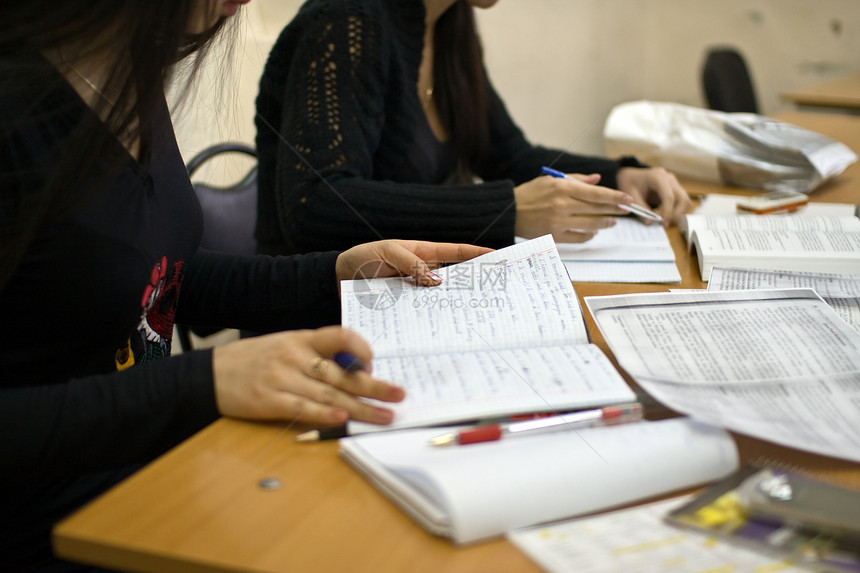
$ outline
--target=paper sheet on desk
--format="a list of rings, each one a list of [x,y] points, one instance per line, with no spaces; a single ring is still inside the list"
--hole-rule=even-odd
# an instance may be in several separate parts
[[[645,262],[641,261],[619,262],[585,261],[563,261],[573,281],[578,282],[644,283],[680,283],[680,275],[674,262]]]
[[[658,224],[648,225],[633,217],[617,217],[615,226],[600,231],[590,240],[583,243],[556,243],[559,255],[574,282],[672,283],[678,283],[682,280],[675,264],[674,252],[664,229]],[[518,243],[524,239],[517,238]]]
[[[860,333],[860,277],[853,275],[825,274],[801,272],[737,269],[715,267],[711,272],[707,291],[717,291],[784,288],[811,288],[849,324]]]
[[[860,346],[860,334],[843,321],[815,292],[809,289],[764,290],[693,293],[659,293],[585,298],[586,302],[604,338],[620,364],[645,391],[670,408],[706,422],[787,446],[854,461],[860,461]]]

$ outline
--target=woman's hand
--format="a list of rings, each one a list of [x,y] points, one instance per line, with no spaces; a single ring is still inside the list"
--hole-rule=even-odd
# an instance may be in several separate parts
[[[431,271],[444,263],[452,263],[461,262],[492,251],[488,248],[465,244],[441,243],[418,241],[394,240],[385,240],[358,245],[340,254],[336,263],[336,273],[338,281],[344,280],[377,277],[412,276],[418,285],[427,286],[434,286],[440,283]]]
[[[370,363],[372,355],[369,345],[355,332],[337,326],[316,330],[292,331],[245,339],[218,347],[213,352],[213,370],[218,410],[225,416],[262,420],[295,420],[310,424],[339,425],[350,419],[378,424],[388,424],[394,419],[390,409],[373,406],[359,398],[363,397],[396,403],[404,398],[403,389],[372,377]],[[493,250],[470,245],[413,241],[386,240],[360,245],[341,253],[336,262],[336,273],[338,280],[379,276],[413,276],[419,285],[434,285],[439,283],[430,271],[443,263],[464,261]],[[339,352],[348,352],[365,364],[365,371],[345,372],[332,358]]]
[[[688,213],[692,207],[692,202],[688,194],[680,184],[675,175],[662,168],[639,168],[627,167],[619,170],[617,177],[618,186],[620,190],[631,195],[636,203],[647,207],[658,206],[656,210],[662,217],[664,226],[676,224],[684,214]]]
[[[547,175],[538,177],[515,188],[516,210],[515,232],[518,237],[531,238],[551,233],[556,242],[577,243],[588,241],[601,229],[615,225],[614,215],[624,215],[628,212],[618,207],[619,204],[629,204],[633,201],[629,194],[596,185],[601,177],[597,174],[587,175],[572,175],[566,178],[555,177]]]
[[[295,420],[310,424],[339,425],[350,419],[379,424],[388,424],[394,419],[391,409],[377,407],[360,400],[361,396],[388,402],[398,402],[404,398],[404,389],[373,378],[370,373],[371,350],[368,344],[355,332],[341,327],[327,327],[322,329],[285,332],[241,340],[217,347],[213,352],[213,369],[217,406],[222,415],[257,420]],[[337,352],[349,352],[363,362],[367,371],[346,372],[332,358]]]

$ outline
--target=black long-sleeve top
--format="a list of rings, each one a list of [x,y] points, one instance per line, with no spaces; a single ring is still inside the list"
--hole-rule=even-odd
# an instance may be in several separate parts
[[[433,168],[432,158],[421,152],[421,137],[430,130],[416,90],[423,45],[425,12],[422,0],[309,0],[282,33],[271,52],[261,80],[256,121],[260,171],[257,237],[263,251],[291,253],[343,248],[378,238],[403,238],[474,243],[497,248],[513,243],[515,218],[514,187],[539,175],[541,165],[549,164],[566,172],[601,173],[603,185],[615,187],[617,170],[623,165],[639,166],[633,158],[614,160],[576,155],[531,145],[509,116],[501,99],[490,86],[490,152],[476,173],[484,183],[463,185],[445,185],[446,175]]]
[[[211,351],[196,351],[170,357],[173,322],[262,330],[338,323],[339,309],[335,272],[336,252],[292,257],[240,257],[198,250],[203,217],[175,141],[165,105],[161,125],[153,137],[149,162],[141,164],[115,143],[123,159],[108,181],[88,189],[64,189],[62,194],[78,198],[51,216],[30,244],[9,282],[0,291],[0,510],[1,554],[9,532],[21,533],[57,510],[57,500],[68,494],[80,503],[76,489],[85,477],[147,462],[217,418]],[[35,209],[44,198],[37,194],[58,162],[64,143],[82,119],[95,117],[74,90],[57,74],[46,96],[40,86],[0,94],[0,228],[9,231],[27,209]],[[32,66],[49,66],[40,56],[34,56]],[[17,240],[12,232],[0,233],[2,240]],[[0,57],[0,73],[7,68]]]

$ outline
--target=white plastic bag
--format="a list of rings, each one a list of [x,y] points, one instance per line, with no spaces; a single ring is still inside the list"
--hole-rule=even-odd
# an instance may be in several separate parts
[[[856,154],[843,144],[817,133],[760,115],[747,113],[729,113],[664,102],[637,101],[618,105],[609,113],[604,132],[606,154],[611,157],[631,154],[644,163],[664,167],[676,174],[717,183],[766,190],[789,190],[807,193],[857,160]]]

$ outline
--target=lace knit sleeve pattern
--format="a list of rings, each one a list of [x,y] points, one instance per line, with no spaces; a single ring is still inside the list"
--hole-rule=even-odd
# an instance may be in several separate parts
[[[316,55],[304,63],[305,69],[298,72],[301,81],[296,93],[304,107],[304,114],[295,114],[291,119],[292,126],[289,130],[295,136],[295,169],[303,180],[313,175],[316,170],[306,159],[323,144],[329,161],[317,169],[331,166],[338,167],[346,164],[347,159],[343,148],[344,140],[338,77],[339,73],[336,52],[339,43],[345,43],[350,65],[348,69],[354,84],[358,79],[356,71],[361,68],[363,55],[362,38],[363,27],[361,18],[351,14],[347,19],[345,37],[335,31],[335,23],[327,23],[316,38],[307,40],[316,47],[310,51]],[[306,200],[306,190],[300,200]]]
[[[513,241],[512,187],[509,182],[480,186],[436,186],[396,180],[397,169],[414,143],[415,125],[423,113],[416,89],[423,39],[423,3],[417,0],[318,0],[307,3],[277,41],[266,67],[257,104],[258,147],[260,154],[260,205],[257,234],[262,244],[283,244],[281,252],[301,252],[345,249],[359,243],[386,238],[400,238],[483,243],[496,247]]]

